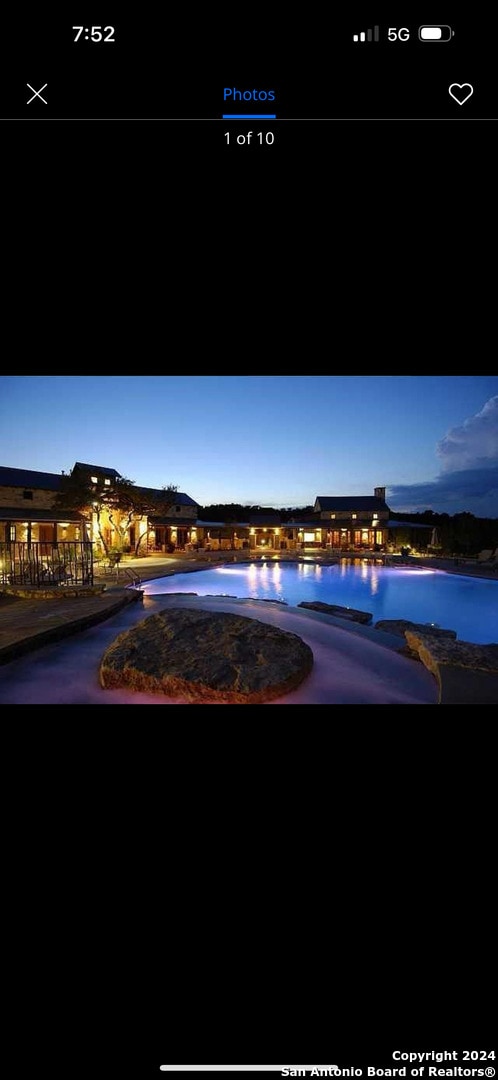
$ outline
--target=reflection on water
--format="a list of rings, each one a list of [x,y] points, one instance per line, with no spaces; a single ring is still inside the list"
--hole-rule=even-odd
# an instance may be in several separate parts
[[[456,630],[460,639],[475,642],[498,641],[498,582],[453,575],[429,569],[387,567],[365,561],[353,563],[343,559],[340,564],[328,567],[309,563],[286,564],[273,561],[229,566],[147,582],[143,587],[146,593],[153,594],[186,591],[205,595],[209,593],[282,600],[294,606],[303,601],[320,601],[372,612],[374,622],[380,619],[407,619],[421,623],[430,623]]]

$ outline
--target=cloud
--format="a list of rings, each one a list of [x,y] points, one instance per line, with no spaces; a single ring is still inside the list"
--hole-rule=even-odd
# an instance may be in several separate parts
[[[490,399],[479,413],[465,421],[460,427],[452,428],[439,442],[436,449],[442,464],[442,473],[432,481],[408,485],[393,485],[389,490],[389,501],[393,510],[415,512],[427,509],[450,514],[468,511],[482,517],[498,517],[498,395]]]
[[[437,445],[437,453],[441,460],[443,472],[453,471],[489,465],[493,462],[498,463],[498,394],[487,401],[482,410],[461,425],[450,430]]]

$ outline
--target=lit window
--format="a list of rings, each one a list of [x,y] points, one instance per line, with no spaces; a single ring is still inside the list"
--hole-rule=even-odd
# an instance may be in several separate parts
[[[373,519],[375,520],[378,519],[378,513],[374,513],[373,515]]]
[[[111,480],[107,478],[104,480],[104,484],[107,486],[111,486]]]
[[[357,514],[355,513],[352,514],[352,519],[355,520],[357,519]]]
[[[330,519],[334,519],[336,518],[336,514],[335,513],[331,513],[330,517],[332,518]]]
[[[12,525],[9,528],[9,539],[12,543],[16,541],[16,527]]]
[[[98,478],[95,476],[91,476],[90,478],[92,483],[95,484],[99,483],[98,482]]]

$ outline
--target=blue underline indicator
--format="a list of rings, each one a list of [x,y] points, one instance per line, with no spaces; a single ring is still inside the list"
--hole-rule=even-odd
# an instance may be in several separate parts
[[[223,114],[221,118],[225,119],[276,119],[276,114],[246,114]]]

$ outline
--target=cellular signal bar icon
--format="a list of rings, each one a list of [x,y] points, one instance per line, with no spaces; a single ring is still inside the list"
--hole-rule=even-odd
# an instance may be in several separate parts
[[[353,40],[355,43],[362,42],[372,42],[372,40],[375,42],[379,42],[379,26],[377,25],[372,30],[371,28],[366,31],[367,32],[363,31],[358,34],[353,34]]]

